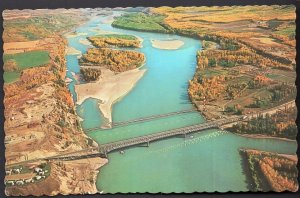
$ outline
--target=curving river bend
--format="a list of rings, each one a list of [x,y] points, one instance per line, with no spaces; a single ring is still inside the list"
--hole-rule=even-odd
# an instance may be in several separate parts
[[[128,192],[175,192],[248,191],[245,174],[243,172],[243,165],[238,150],[242,148],[249,148],[281,153],[292,154],[296,153],[297,143],[272,139],[257,139],[247,138],[214,129],[195,134],[185,142],[183,138],[177,137],[153,143],[148,147],[133,147],[125,150],[125,154],[114,152],[109,155],[109,163],[102,167],[97,181],[98,190],[105,193]],[[196,53],[201,47],[199,40],[173,35],[133,31],[114,28],[106,20],[107,16],[100,16],[92,19],[87,23],[77,28],[77,33],[86,33],[77,37],[68,38],[68,45],[80,51],[84,54],[89,46],[83,44],[78,41],[92,35],[97,35],[97,29],[135,35],[143,39],[142,48],[137,50],[146,54],[146,64],[141,68],[147,70],[145,74],[131,91],[114,105],[112,114],[114,122],[131,120],[136,118],[178,111],[193,108],[187,95],[188,82],[194,75],[196,64]],[[204,122],[203,116],[194,112],[150,121],[112,129],[92,132],[87,134],[100,144],[129,138],[199,123]],[[90,98],[77,108],[78,115],[83,118],[82,125],[84,129],[96,127],[102,123],[102,116],[97,104],[97,100]],[[170,39],[180,39],[186,44],[177,50],[164,50],[153,48],[151,44],[151,39],[165,40]],[[72,73],[79,73],[79,67],[77,55],[67,55],[67,77],[74,79]],[[69,84],[69,88],[76,102],[76,95],[74,91],[74,81]]]

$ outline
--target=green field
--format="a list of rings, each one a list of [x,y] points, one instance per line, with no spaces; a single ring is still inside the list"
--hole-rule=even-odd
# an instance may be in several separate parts
[[[160,32],[165,33],[169,30],[162,26],[163,22],[163,21],[165,17],[161,15],[147,15],[143,13],[132,13],[130,14],[124,15],[116,18],[116,19],[112,24],[113,26],[122,28],[135,30],[144,31]]]
[[[20,72],[16,71],[17,72],[4,72],[3,76],[5,84],[6,83],[11,83],[16,81],[20,76]]]
[[[210,78],[214,76],[225,75],[229,74],[228,73],[228,71],[224,70],[222,70],[218,69],[220,70],[214,69],[205,69],[202,73],[206,78]]]
[[[3,56],[3,60],[5,64],[8,60],[14,60],[17,64],[19,71],[16,71],[4,72],[4,76],[3,74],[5,84],[6,83],[10,83],[15,81],[20,77],[21,71],[27,68],[34,67],[42,65],[49,63],[50,58],[49,57],[49,52],[40,50],[41,51],[34,51],[21,53],[13,54],[4,54]]]

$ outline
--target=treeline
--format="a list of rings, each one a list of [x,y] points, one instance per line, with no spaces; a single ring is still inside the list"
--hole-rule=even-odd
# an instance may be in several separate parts
[[[247,64],[254,65],[258,67],[278,67],[276,68],[282,67],[282,64],[281,64],[276,61],[269,59],[257,54],[250,50],[245,48],[241,48],[238,50],[208,50],[198,51],[197,56],[197,64],[199,69],[203,69],[209,67],[214,67],[218,66],[225,67],[233,67],[237,65],[243,64]]]
[[[94,48],[90,48],[92,49],[88,49],[87,53],[83,55],[79,62],[82,64],[90,64],[96,66],[104,66],[111,70],[111,71],[118,72],[123,72],[129,70],[134,69],[141,66],[145,60],[145,55],[139,52],[126,50],[116,50],[105,48],[99,48],[101,49]]]
[[[247,150],[241,149],[240,153],[244,159],[246,159],[247,166],[249,167],[250,173],[247,177],[250,177],[251,187],[253,191],[267,191],[272,190],[277,192],[281,192],[286,190],[295,192],[298,188],[297,175],[297,162],[291,159],[272,153],[254,150]]]
[[[91,81],[95,81],[99,79],[101,75],[101,71],[100,69],[86,68],[81,67],[80,69],[80,73],[81,73],[85,81],[89,82]]]
[[[290,139],[295,140],[297,133],[297,127],[295,123],[295,119],[297,115],[296,108],[292,107],[294,108],[289,108],[283,111],[280,111],[272,115],[266,114],[265,116],[261,115],[258,116],[250,119],[247,123],[239,123],[232,126],[233,127],[226,129],[228,130],[235,133],[248,134],[261,134],[270,136],[286,138]]]
[[[201,101],[208,101],[213,100],[219,97],[225,92],[226,88],[225,81],[225,77],[224,75],[214,76],[210,78],[202,77],[204,76],[200,75],[198,76],[194,76],[194,78],[193,79],[189,81],[189,86],[188,93],[192,100]]]
[[[137,48],[141,46],[139,39],[134,36],[128,35],[124,35],[113,34],[109,35],[102,35],[90,37],[87,38],[93,45],[100,48],[111,47],[128,47]]]

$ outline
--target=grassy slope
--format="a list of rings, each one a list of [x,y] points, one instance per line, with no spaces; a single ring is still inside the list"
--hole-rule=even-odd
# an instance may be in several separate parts
[[[169,31],[166,28],[162,26],[163,21],[165,17],[161,15],[147,15],[143,13],[130,13],[117,18],[116,19],[112,24],[112,26],[119,27],[126,29],[130,29],[134,30],[145,31],[160,32],[165,33]]]
[[[16,61],[17,65],[20,70],[23,70],[27,68],[34,67],[42,65],[49,63],[49,52],[40,50],[42,51],[34,51],[21,53],[13,54],[4,54],[3,57],[4,63],[12,59]],[[4,75],[3,75],[5,83],[10,83],[16,81],[20,76],[21,71],[14,71],[12,72],[4,72]]]

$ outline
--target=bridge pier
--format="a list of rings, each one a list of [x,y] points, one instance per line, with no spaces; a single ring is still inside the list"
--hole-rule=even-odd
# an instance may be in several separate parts
[[[150,141],[147,142],[147,147],[151,146],[150,145]]]

